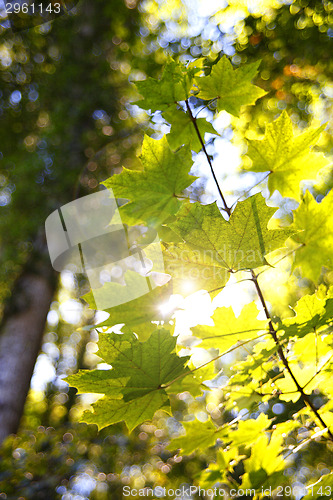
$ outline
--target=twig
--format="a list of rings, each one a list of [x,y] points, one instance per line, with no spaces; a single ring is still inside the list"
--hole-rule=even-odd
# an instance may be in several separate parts
[[[333,441],[333,435],[313,404],[308,396],[304,391],[295,377],[284,354],[283,350],[280,343],[275,329],[272,322],[271,317],[269,312],[264,298],[256,276],[253,270],[251,271],[252,279],[254,284],[259,298],[265,313],[266,317],[269,321],[269,331],[277,347],[277,351],[281,360],[283,364],[293,381],[304,402],[312,411],[323,428],[326,429],[330,439]]]
[[[236,201],[232,204],[231,208],[237,204],[240,199],[246,195],[253,189],[266,179],[270,174],[270,172],[269,172],[260,180],[250,188],[248,189],[239,196]]]
[[[258,335],[254,340],[253,338],[245,341],[234,346],[213,358],[203,364],[176,377],[176,378],[165,384],[161,384],[160,388],[164,389],[167,388],[177,381],[189,375],[215,361],[241,347],[247,344],[264,336],[269,334],[269,332],[262,333],[264,334]]]
[[[231,211],[231,210],[228,206],[225,199],[220,187],[214,171],[210,156],[209,155],[206,149],[205,144],[202,137],[197,124],[196,118],[193,114],[190,107],[188,100],[185,100],[187,110],[190,118],[192,122],[201,145],[210,167],[211,171],[213,177],[218,190],[220,196],[224,206],[224,209],[230,217]]]

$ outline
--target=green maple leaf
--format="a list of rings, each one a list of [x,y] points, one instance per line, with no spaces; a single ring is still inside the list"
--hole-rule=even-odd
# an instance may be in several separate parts
[[[198,203],[184,203],[177,215],[177,220],[170,225],[171,229],[182,237],[185,243],[167,247],[164,251],[166,272],[172,275],[175,288],[181,290],[183,286],[182,282],[187,279],[197,289],[203,288],[210,291],[225,285],[231,272],[248,269],[252,269],[266,264],[265,257],[268,253],[282,246],[284,242],[296,230],[292,229],[279,229],[269,230],[266,225],[276,210],[267,206],[263,197],[259,193],[237,204],[228,222],[223,218],[216,204],[202,205]]]
[[[289,318],[285,318],[282,323],[278,323],[278,328],[284,331],[284,337],[288,338],[293,337],[302,338],[311,332],[319,332],[323,329],[324,332],[328,324],[332,322],[333,318],[333,300],[329,295],[326,297],[321,297],[316,294],[306,295],[299,300],[294,308],[295,316]]]
[[[328,359],[328,358],[333,352],[331,348],[324,337],[313,332],[310,332],[301,339],[294,343],[293,348],[293,352],[296,356],[298,361],[305,367],[313,370],[312,377],[317,373],[318,365],[322,365],[324,361]]]
[[[212,317],[215,326],[197,326],[192,329],[194,335],[203,340],[199,347],[208,348],[218,348],[222,352],[226,351],[238,342],[257,338],[259,333],[266,329],[268,322],[267,320],[257,320],[259,312],[254,302],[245,305],[237,319],[234,313],[232,307],[222,307],[216,309]]]
[[[295,378],[303,389],[304,393],[310,395],[317,386],[317,380],[312,381],[317,371],[312,364],[306,364],[301,367],[297,362],[289,361],[290,368]],[[291,401],[296,402],[302,396],[288,371],[284,368],[284,377],[276,380],[274,384],[281,392],[279,399],[283,401]],[[315,343],[312,348],[315,352]],[[313,381],[313,383],[308,383]]]
[[[188,359],[188,357],[179,358],[173,351],[176,345],[176,337],[171,336],[170,332],[163,328],[154,331],[150,337],[144,342],[140,342],[132,335],[131,340],[128,334],[125,338],[125,346],[123,347],[124,342],[119,343],[119,334],[100,334],[99,349],[97,354],[108,363],[112,365],[111,376],[114,371],[118,378],[128,377],[128,381],[122,393],[127,400],[144,395],[144,394],[160,388],[180,375],[186,375],[188,370],[184,368],[184,364]]]
[[[235,69],[227,57],[223,56],[212,68],[210,75],[196,79],[196,83],[199,89],[198,97],[205,100],[209,100],[217,98],[217,107],[219,111],[224,110],[236,116],[239,116],[241,106],[255,104],[256,100],[266,94],[264,90],[250,83],[257,74],[260,61],[244,65]]]
[[[119,298],[124,293],[124,303],[118,305],[104,310],[110,315],[107,319],[94,327],[112,326],[123,323],[132,328],[137,333],[141,340],[145,340],[156,327],[151,321],[166,320],[160,309],[161,303],[165,302],[170,296],[172,292],[172,286],[170,283],[160,287],[158,286],[148,293],[132,300],[128,302],[128,293],[134,290],[137,285],[140,290],[143,284],[146,284],[146,278],[139,275],[132,271],[128,270],[125,274],[125,278],[126,286],[113,282],[107,282],[100,289],[92,290],[82,297],[89,305],[91,309],[96,309],[96,305],[94,295],[97,293],[102,295],[105,302],[114,302],[113,297]]]
[[[222,438],[227,435],[227,429],[222,428],[220,429],[213,424],[211,420],[205,422],[201,422],[196,419],[192,421],[183,423],[186,433],[185,435],[172,439],[170,443],[166,448],[170,450],[180,449],[182,454],[188,455],[195,451],[200,450],[205,450],[215,444],[217,439]]]
[[[230,430],[229,437],[224,440],[227,441],[231,441],[233,446],[238,446],[243,445],[247,447],[252,446],[263,433],[271,424],[273,420],[270,420],[266,414],[262,413],[255,419],[249,419],[239,422],[237,430]]]
[[[217,294],[230,278],[230,272],[207,252],[199,249],[194,249],[190,246],[183,243],[175,245],[164,244],[163,249],[163,255],[165,268],[165,272],[172,276],[172,281],[173,293],[177,293],[185,295],[192,293],[197,290],[205,289],[212,293],[212,295]]]
[[[83,413],[82,421],[91,424],[96,424],[100,429],[124,420],[130,432],[139,425],[144,422],[152,419],[156,411],[163,410],[169,413],[170,411],[167,395],[162,391],[155,390],[137,399],[127,401],[104,397],[93,404],[94,413],[87,411]]]
[[[161,79],[148,78],[143,81],[135,82],[137,89],[144,99],[134,102],[143,109],[154,112],[159,110],[163,111],[175,105],[180,101],[184,101],[189,97],[192,84],[194,69],[187,70],[183,65],[172,60],[169,60],[165,65]]]
[[[180,449],[182,454],[188,455],[197,450],[205,450],[210,447],[215,445],[217,439],[221,439],[226,443],[235,441],[235,445],[250,445],[256,441],[262,434],[264,430],[268,428],[271,422],[265,414],[261,414],[256,420],[250,419],[243,422],[239,422],[237,430],[232,429],[228,424],[222,427],[217,427],[209,420],[203,423],[196,420],[183,423],[186,433],[185,435],[172,439],[167,449],[171,450]]]
[[[198,153],[202,148],[202,146],[192,121],[188,114],[178,110],[174,110],[163,113],[163,117],[171,124],[171,130],[167,137],[170,147],[174,150],[185,144],[189,145],[190,149]],[[200,118],[195,120],[202,139],[204,139],[205,133],[208,133],[218,135],[212,124],[204,118]]]
[[[184,377],[180,378],[176,381],[169,387],[166,390],[168,394],[175,394],[187,391],[194,397],[202,395],[203,390],[209,390],[209,387],[205,385],[205,382],[213,379],[219,375],[216,373],[214,363],[213,363],[206,364],[200,367],[196,367],[192,364],[189,364],[188,366],[190,370],[189,374]]]
[[[273,432],[273,433],[269,442],[267,435],[262,435],[253,446],[251,450],[251,456],[244,461],[245,474],[242,477],[241,488],[256,488],[259,492],[264,484],[269,477],[269,485],[272,486],[272,489],[276,487],[276,481],[282,480],[279,473],[285,466],[285,462],[281,454],[283,450],[282,441],[283,443],[283,436],[278,432]]]
[[[324,315],[326,302],[326,297],[321,297],[316,293],[315,293],[311,295],[306,295],[302,297],[298,301],[295,307],[293,308],[295,313],[295,317],[290,320],[294,322],[296,318],[298,324],[306,323],[314,329],[318,324],[319,317]]]
[[[130,431],[136,426],[153,416],[158,409],[168,408],[168,395],[163,387],[182,375],[186,376],[189,370],[183,366],[189,358],[186,357],[180,358],[173,352],[176,344],[176,338],[171,336],[167,330],[161,328],[152,333],[147,342],[141,342],[131,333],[120,334],[110,333],[106,334],[100,333],[99,348],[98,355],[106,362],[112,364],[112,369],[106,370],[79,371],[78,373],[68,377],[66,381],[83,392],[103,393],[104,397],[93,405],[94,413],[86,412],[83,420],[88,423],[96,423],[99,428],[124,420]]]
[[[321,202],[317,203],[311,194],[307,191],[301,203],[295,212],[294,219],[294,227],[298,230],[302,230],[292,237],[298,243],[303,246],[296,251],[293,268],[300,267],[304,275],[313,281],[317,281],[321,273],[322,265],[332,269],[333,265],[333,256],[332,252],[333,244],[333,191],[332,189]]]
[[[196,177],[188,175],[192,165],[191,151],[187,145],[175,153],[171,149],[165,136],[158,140],[145,136],[142,148],[141,160],[143,167],[143,171],[134,171],[123,168],[121,173],[113,176],[103,183],[108,188],[112,189],[116,197],[129,199],[128,203],[120,207],[119,211],[123,222],[134,225],[140,222],[146,223],[149,227],[156,227],[165,221],[170,215],[175,214],[179,209],[182,203],[176,196],[182,194],[183,190],[193,183]]]
[[[200,476],[200,484],[204,490],[213,487],[217,483],[228,483],[228,477],[231,471],[232,473],[235,466],[245,457],[238,454],[238,448],[224,449],[219,448],[216,452],[216,461],[209,463],[208,468],[203,471]]]
[[[318,293],[303,296],[297,303],[294,309],[295,313],[294,317],[284,319],[279,328],[284,331],[284,335],[279,339],[296,337],[296,341],[293,347],[293,353],[298,362],[289,362],[293,373],[301,386],[303,387],[306,394],[311,394],[313,390],[323,383],[323,392],[328,388],[327,380],[323,379],[321,370],[318,370],[318,366],[324,365],[332,352],[331,347],[327,341],[328,337],[321,335],[327,333],[327,329],[333,318],[333,301],[330,290],[326,296],[321,296],[320,290]],[[288,372],[285,369],[284,377],[276,381],[276,385],[282,392],[280,399],[287,401],[297,401],[300,395],[294,382]]]
[[[309,149],[315,144],[325,125],[315,129],[310,129],[297,136],[293,135],[292,122],[285,110],[272,124],[267,124],[264,138],[261,140],[248,140],[248,154],[252,161],[252,165],[249,169],[256,172],[270,172],[268,181],[268,185],[271,195],[276,189],[284,196],[293,198],[298,200],[300,197],[300,185],[301,181],[315,179],[319,170],[326,166],[329,163],[322,153],[313,152]]]

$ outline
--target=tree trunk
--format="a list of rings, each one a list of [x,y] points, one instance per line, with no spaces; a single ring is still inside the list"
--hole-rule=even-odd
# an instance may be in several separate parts
[[[22,271],[16,282],[9,300],[6,305],[0,329],[0,444],[10,433],[16,433],[18,429],[37,356],[40,349],[46,319],[56,286],[56,277],[51,265],[47,254],[46,243],[43,237],[44,241],[36,245],[38,247]]]

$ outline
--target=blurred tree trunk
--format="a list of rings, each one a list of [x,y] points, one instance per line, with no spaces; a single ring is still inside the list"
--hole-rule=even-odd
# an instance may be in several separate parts
[[[17,432],[29,388],[34,366],[40,347],[46,319],[56,286],[56,277],[48,258],[46,244],[44,237],[42,241],[38,241],[34,252],[16,281],[11,296],[6,304],[0,328],[0,443],[7,435]]]

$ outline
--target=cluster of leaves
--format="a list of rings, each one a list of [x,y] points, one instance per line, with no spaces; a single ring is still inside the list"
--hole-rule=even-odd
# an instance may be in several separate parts
[[[222,388],[228,396],[218,405],[228,416],[220,423],[213,416],[206,422],[192,420],[184,424],[185,434],[172,440],[168,448],[187,454],[210,447],[216,447],[216,458],[198,478],[199,484],[209,487],[220,484],[254,489],[258,498],[263,498],[262,488],[281,486],[287,482],[281,471],[286,467],[289,451],[287,437],[301,426],[309,428],[310,438],[333,439],[330,429],[333,414],[331,399],[333,389],[330,377],[332,368],[333,346],[329,334],[333,318],[333,291],[322,285],[315,294],[302,297],[294,308],[292,317],[283,319],[271,318],[260,284],[260,274],[271,267],[269,254],[280,249],[278,257],[292,259],[291,272],[296,269],[301,276],[317,284],[325,269],[332,269],[332,192],[319,203],[308,191],[304,194],[302,183],[313,179],[329,163],[322,154],[312,150],[323,128],[309,129],[298,135],[293,132],[292,121],[285,111],[267,127],[263,138],[248,141],[248,171],[268,173],[268,188],[271,195],[275,190],[299,202],[291,227],[278,227],[271,219],[275,212],[260,193],[248,197],[231,209],[223,195],[204,142],[204,133],[217,134],[210,122],[195,117],[195,106],[205,105],[239,116],[243,106],[254,104],[265,92],[251,83],[258,71],[258,62],[235,68],[224,55],[206,75],[202,60],[185,65],[169,60],[160,80],[150,78],[137,84],[142,100],[138,102],[141,107],[154,113],[160,111],[171,127],[170,133],[160,139],[144,138],[141,159],[142,169],[137,171],[125,169],[103,183],[119,198],[128,200],[120,209],[123,222],[129,225],[141,224],[159,231],[166,271],[171,277],[170,282],[129,303],[109,310],[110,316],[101,326],[109,327],[125,322],[121,335],[101,330],[98,355],[112,367],[108,370],[81,371],[66,380],[81,392],[90,392],[103,395],[83,417],[84,422],[97,424],[99,429],[123,420],[131,430],[161,409],[170,412],[169,398],[174,394],[188,392],[196,397],[219,381],[214,362],[230,352],[245,346],[248,355],[233,366],[227,385]],[[237,318],[231,308],[218,307],[211,318],[214,326],[198,325],[191,329],[201,348],[215,353],[206,364],[195,366],[190,358],[179,355],[172,324],[158,313],[158,305],[161,297],[173,292],[184,294],[205,288],[213,297],[225,286],[231,275],[242,276],[252,281],[266,319],[258,319],[259,310],[255,302],[245,306]],[[221,196],[222,208],[216,203],[206,204],[189,200],[195,177],[191,177],[192,155],[201,149],[205,155]],[[293,417],[288,414],[275,422],[259,404],[279,401],[294,405]],[[107,295],[115,292],[119,284],[109,282],[100,290]],[[313,491],[332,482],[329,475],[313,487]],[[84,297],[93,309],[94,301],[91,293]],[[287,240],[291,251],[282,250]],[[314,403],[314,392],[321,397]],[[238,411],[247,408],[246,416]]]

